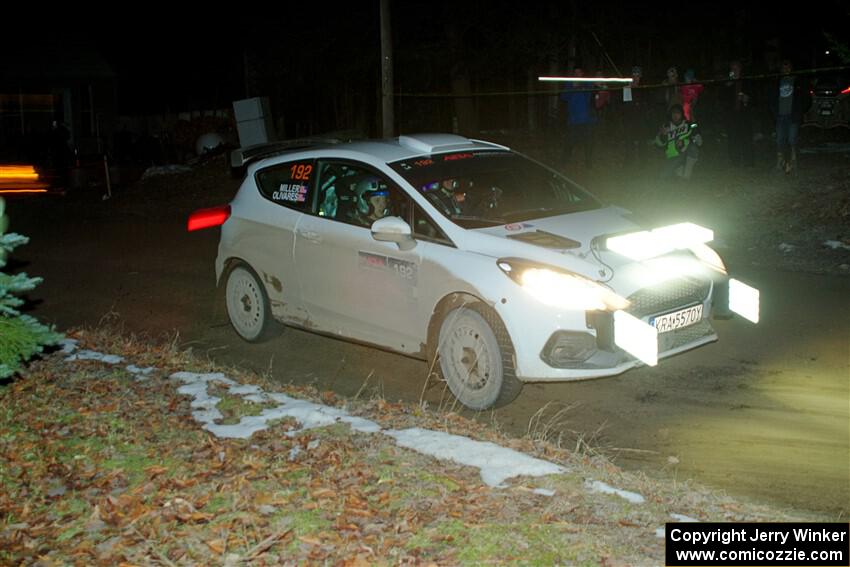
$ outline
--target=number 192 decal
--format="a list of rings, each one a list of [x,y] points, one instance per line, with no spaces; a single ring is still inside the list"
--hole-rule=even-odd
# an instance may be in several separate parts
[[[290,167],[291,175],[292,180],[309,181],[313,168],[312,164],[297,164]]]

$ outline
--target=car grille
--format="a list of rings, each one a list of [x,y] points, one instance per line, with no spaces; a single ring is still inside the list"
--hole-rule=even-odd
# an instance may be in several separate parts
[[[680,278],[654,286],[641,289],[627,298],[631,304],[626,311],[635,317],[640,318],[672,311],[691,305],[704,302],[710,291],[712,283],[708,280],[701,280],[693,278]]]

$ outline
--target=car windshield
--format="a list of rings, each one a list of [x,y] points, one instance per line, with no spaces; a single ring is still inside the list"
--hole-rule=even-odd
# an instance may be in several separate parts
[[[505,151],[471,151],[465,152],[424,156],[396,162],[389,165],[431,202],[442,214],[463,228],[475,228],[520,222],[563,214],[599,208],[600,204],[595,198],[558,173],[516,153]]]

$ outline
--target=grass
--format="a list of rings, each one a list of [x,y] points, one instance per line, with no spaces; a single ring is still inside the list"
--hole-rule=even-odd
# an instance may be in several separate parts
[[[264,409],[275,407],[275,404],[265,403],[258,403],[246,400],[241,396],[218,393],[212,393],[221,400],[215,405],[224,417],[219,423],[229,425],[239,423],[243,417],[260,415]]]
[[[507,444],[561,462],[571,473],[537,479],[512,479],[503,490],[482,485],[478,470],[425,456],[396,446],[389,436],[358,434],[343,424],[300,432],[290,438],[293,422],[285,419],[247,440],[216,439],[202,430],[192,418],[188,398],[178,395],[171,381],[155,377],[143,382],[94,362],[77,363],[71,368],[56,356],[34,366],[26,376],[0,390],[0,520],[0,562],[113,563],[171,563],[220,564],[230,555],[246,562],[334,563],[359,557],[366,563],[433,562],[444,564],[512,563],[533,565],[598,564],[606,557],[637,564],[660,563],[664,548],[653,532],[675,512],[715,521],[782,519],[794,517],[777,510],[741,504],[686,483],[664,484],[624,472],[588,452],[573,453],[552,443],[552,433],[566,422],[569,408],[549,406],[530,423],[527,438],[510,440],[488,426],[448,413],[438,413],[374,398],[347,403],[352,412],[370,417],[388,428],[420,426]],[[170,347],[149,347],[115,336],[87,335],[87,348],[139,358],[168,372],[190,368],[202,372],[221,369],[173,352]],[[647,496],[646,505],[632,505],[618,497],[589,493],[583,479],[592,478]],[[244,403],[221,392],[220,410],[233,417],[256,414],[261,404]],[[244,383],[260,383],[268,392],[276,387],[256,376],[224,369],[229,376]],[[288,387],[285,393],[318,401],[323,396],[308,388]],[[556,491],[553,498],[532,493],[539,486]]]

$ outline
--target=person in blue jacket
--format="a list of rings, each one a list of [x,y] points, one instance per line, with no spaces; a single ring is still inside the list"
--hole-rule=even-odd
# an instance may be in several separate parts
[[[576,146],[582,146],[584,155],[584,166],[588,169],[592,167],[593,142],[593,131],[596,120],[592,107],[593,93],[590,87],[590,83],[568,83],[566,90],[560,94],[560,100],[567,104],[567,130],[564,148],[564,159],[568,162],[572,160],[573,151]],[[582,67],[576,67],[573,72],[573,77],[585,77]]]

